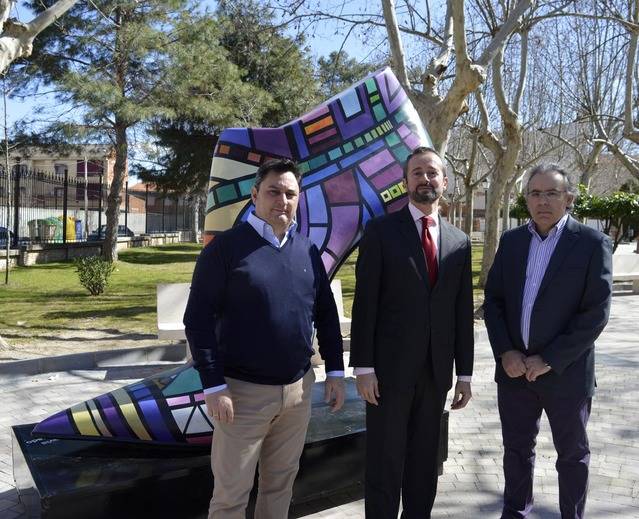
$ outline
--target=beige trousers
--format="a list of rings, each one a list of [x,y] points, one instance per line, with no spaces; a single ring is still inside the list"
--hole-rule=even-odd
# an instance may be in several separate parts
[[[293,484],[298,469],[311,411],[311,394],[315,376],[311,368],[302,379],[290,385],[276,386],[257,384],[226,378],[234,405],[234,421],[230,425],[214,420],[211,462],[214,479],[214,489],[209,510],[209,519],[244,519],[250,492],[253,486],[256,467],[259,461],[258,493],[255,510],[255,519],[287,519]]]

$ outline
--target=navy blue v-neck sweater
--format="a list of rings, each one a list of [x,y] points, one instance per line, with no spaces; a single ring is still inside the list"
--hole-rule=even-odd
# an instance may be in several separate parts
[[[313,324],[317,329],[320,354],[325,361],[327,371],[343,370],[342,342],[338,315],[328,279],[317,248],[305,237],[295,232],[279,250],[269,244],[246,222],[215,238],[202,252],[196,264],[184,321],[188,342],[204,388],[225,384],[224,376],[260,384],[289,384],[301,378],[311,366]]]

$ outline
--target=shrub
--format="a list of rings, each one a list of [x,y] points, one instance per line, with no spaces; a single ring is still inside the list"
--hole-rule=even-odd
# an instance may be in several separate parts
[[[87,289],[94,296],[102,294],[107,286],[109,278],[115,267],[113,263],[105,260],[101,257],[97,256],[91,256],[93,257],[78,258],[74,261],[76,270],[78,274],[81,285]]]

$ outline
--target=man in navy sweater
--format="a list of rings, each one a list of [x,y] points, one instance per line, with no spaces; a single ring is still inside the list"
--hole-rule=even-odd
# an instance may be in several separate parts
[[[317,249],[307,238],[296,232],[295,216],[299,198],[300,174],[294,162],[287,160],[270,160],[259,168],[251,195],[255,209],[246,222],[217,236],[201,253],[195,269],[184,322],[195,366],[202,381],[208,413],[213,418],[212,469],[215,482],[209,513],[209,519],[243,518],[254,479],[256,466],[259,461],[259,479],[255,518],[286,519],[311,411],[311,391],[315,376],[311,367],[313,324],[317,329],[320,353],[326,364],[325,398],[336,412],[344,403],[342,342],[337,311],[326,272]]]

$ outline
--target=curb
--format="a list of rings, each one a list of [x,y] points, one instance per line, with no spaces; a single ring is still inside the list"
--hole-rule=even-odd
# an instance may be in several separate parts
[[[147,363],[154,361],[177,362],[186,361],[187,357],[186,352],[187,348],[186,344],[172,344],[166,345],[134,348],[80,353],[7,362],[0,364],[0,376],[13,375],[30,375],[73,370],[85,370],[97,368]]]

